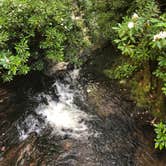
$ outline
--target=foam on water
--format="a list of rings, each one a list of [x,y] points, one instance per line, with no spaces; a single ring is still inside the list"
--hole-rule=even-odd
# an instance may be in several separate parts
[[[74,91],[72,91],[69,87],[69,85],[65,85],[58,82],[55,83],[59,96],[59,100],[58,102],[54,101],[47,96],[46,95],[48,101],[48,105],[41,105],[36,109],[36,113],[37,113],[45,117],[45,121],[53,127],[54,131],[55,132],[59,132],[57,133],[61,135],[65,135],[67,134],[72,137],[77,138],[81,137],[86,136],[89,134],[88,127],[86,123],[91,117],[86,113],[80,110],[74,103]]]
[[[75,108],[71,108],[71,107],[62,103],[56,103],[52,101],[53,102],[50,102],[48,106],[44,108],[39,108],[39,113],[46,117],[46,122],[52,126],[55,132],[57,132],[61,135],[69,134],[74,137],[77,137],[82,136],[86,134],[88,134],[88,128],[84,120],[87,120],[88,116],[83,112]]]
[[[38,119],[32,115],[28,115],[25,119],[26,120],[22,121],[16,126],[20,136],[20,140],[24,140],[28,137],[30,133],[34,132],[38,134],[41,132],[42,128],[42,127]]]
[[[44,98],[46,99],[48,104],[41,103],[35,110],[35,112],[38,116],[44,120],[44,126],[51,126],[54,134],[55,134],[63,136],[69,135],[67,136],[78,139],[86,138],[93,133],[90,131],[90,127],[88,121],[92,120],[93,116],[89,115],[85,112],[79,109],[79,108],[74,102],[74,100],[75,92],[79,92],[78,91],[71,88],[69,83],[63,83],[57,80],[53,86],[55,89],[56,87],[57,94],[59,97],[58,101],[53,100],[53,98],[49,95],[42,93],[38,95],[38,98]],[[24,122],[24,126],[26,125],[28,129],[26,131],[20,126],[17,127],[20,134],[20,138],[23,139],[27,138],[27,137],[31,132],[35,132],[40,133],[43,127],[43,124],[41,125],[38,119],[37,119],[31,115],[26,118]],[[72,83],[76,79],[79,73],[77,70],[70,73],[70,77],[72,77]]]

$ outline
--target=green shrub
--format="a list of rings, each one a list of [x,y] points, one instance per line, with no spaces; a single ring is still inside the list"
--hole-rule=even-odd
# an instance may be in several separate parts
[[[126,14],[131,5],[133,1],[134,0],[115,0],[111,1],[105,0],[79,0],[77,1],[79,8],[79,10],[83,12],[84,13],[83,18],[85,21],[87,28],[88,26],[88,31],[92,41],[95,43],[99,42],[101,43],[104,39],[104,41],[108,40],[113,39],[114,33],[112,27],[116,25],[116,23],[120,21],[122,18],[124,14]],[[111,38],[110,36],[111,33]]]
[[[106,75],[107,76],[112,79],[118,79],[129,78],[137,69],[137,67],[127,63],[123,63],[125,64],[119,66],[112,70],[108,70],[110,69],[104,71],[104,72]]]
[[[71,0],[37,0],[6,0],[4,1],[0,1],[0,71],[1,77],[4,81],[8,81],[12,80],[14,76],[28,73],[31,70],[41,70],[45,67],[45,62],[49,59],[56,61],[69,61],[76,64],[80,63],[79,54],[84,48],[92,44],[94,45],[110,39],[110,33],[112,37],[114,34],[112,27],[116,23],[121,20],[122,16],[127,10],[133,0],[119,0],[115,1],[97,0],[84,0],[86,1],[78,0],[79,1]]]
[[[166,148],[166,124],[165,124],[161,122],[158,124],[153,125],[155,126],[155,131],[156,135],[155,142],[155,148],[159,148],[161,150],[165,148]]]
[[[84,37],[82,33],[81,27],[77,26],[77,21],[73,17],[73,10],[72,12],[73,1],[71,0],[67,1],[63,0],[6,0],[0,2],[0,73],[4,81],[8,81],[12,80],[13,76],[27,73],[31,70],[43,70],[45,60],[50,59],[57,61],[71,61],[77,62],[77,55],[80,48],[84,46],[85,42]]]
[[[160,14],[157,6],[154,1],[149,1],[147,0],[143,1],[137,0],[138,9],[136,11],[131,17],[125,17],[122,23],[119,23],[118,26],[114,27],[115,32],[117,33],[117,38],[116,36],[115,42],[120,50],[121,50],[122,54],[127,57],[126,59],[127,63],[131,65],[136,66],[137,69],[143,69],[145,65],[149,64],[152,62],[157,65],[150,66],[150,68],[153,68],[153,74],[157,77],[158,77],[163,80],[164,85],[162,89],[165,94],[166,94],[166,57],[165,59],[166,52],[165,47],[166,49],[166,14]],[[126,77],[131,74],[133,70],[131,67],[131,72],[123,70],[125,74],[126,72]]]

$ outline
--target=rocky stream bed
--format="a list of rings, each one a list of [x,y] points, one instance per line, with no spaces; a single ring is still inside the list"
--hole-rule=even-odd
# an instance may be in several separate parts
[[[36,77],[36,75],[25,78],[24,80],[18,81],[12,86],[1,87],[0,94],[1,94],[0,117],[0,166],[7,166],[75,166],[160,166],[164,166],[166,162],[164,156],[164,152],[158,152],[153,149],[153,132],[152,127],[147,122],[148,115],[145,116],[145,110],[136,114],[132,111],[137,109],[134,103],[122,92],[113,86],[107,85],[107,83],[95,80],[86,82],[84,79],[80,85],[80,78],[76,78],[70,73],[68,76],[64,75],[60,78],[52,79],[48,81],[48,78]],[[54,115],[54,112],[49,116],[50,111],[60,111]],[[32,85],[27,84],[28,81],[32,82]],[[39,114],[40,110],[46,110]],[[140,118],[144,115],[144,119]]]

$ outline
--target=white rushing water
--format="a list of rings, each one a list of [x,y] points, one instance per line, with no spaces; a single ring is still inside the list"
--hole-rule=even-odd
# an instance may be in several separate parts
[[[88,121],[92,120],[93,116],[88,114],[81,110],[79,108],[74,102],[74,99],[76,90],[70,88],[70,84],[61,83],[60,81],[56,81],[53,87],[56,88],[59,99],[58,101],[53,100],[51,96],[42,93],[38,95],[38,99],[42,97],[46,99],[48,103],[48,104],[41,103],[35,110],[36,114],[42,118],[43,118],[44,122],[44,124],[40,124],[38,119],[35,117],[31,115],[27,116],[27,117],[22,124],[28,126],[23,130],[20,125],[17,128],[20,134],[20,139],[25,139],[31,132],[35,132],[39,134],[42,130],[44,128],[48,125],[52,127],[52,133],[55,134],[63,136],[67,135],[70,137],[77,139],[87,138],[87,137],[93,133],[90,132],[90,128],[88,125]],[[77,70],[69,74],[72,78],[71,82],[74,82],[78,75],[79,74]]]
[[[54,101],[49,97],[51,96],[44,96],[47,97],[48,105],[40,105],[36,110],[37,113],[45,117],[45,119],[46,123],[50,124],[52,127],[55,133],[58,132],[58,134],[63,135],[68,134],[73,137],[78,138],[78,137],[87,136],[88,132],[88,127],[85,123],[85,121],[89,120],[89,115],[84,112],[80,110],[79,109],[74,103],[74,91],[72,91],[69,87],[69,85],[65,85],[58,82],[55,83],[58,93],[59,97],[59,101],[58,102]]]

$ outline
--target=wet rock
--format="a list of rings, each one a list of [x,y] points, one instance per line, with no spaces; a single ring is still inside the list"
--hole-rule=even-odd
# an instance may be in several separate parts
[[[60,62],[58,63],[50,63],[50,65],[48,67],[47,71],[44,73],[49,76],[50,76],[54,75],[58,73],[62,73],[68,69],[68,65],[70,67],[68,62]]]
[[[96,111],[99,116],[105,119],[105,123],[104,130],[111,131],[102,137],[94,144],[96,144],[102,141],[104,142],[102,149],[98,149],[101,153],[105,154],[107,149],[109,156],[106,160],[103,157],[103,165],[116,165],[120,166],[127,165],[131,166],[135,165],[142,166],[164,166],[166,162],[164,155],[166,155],[163,151],[162,155],[158,155],[158,152],[154,148],[154,137],[153,128],[151,122],[153,118],[149,112],[146,108],[139,109],[135,105],[130,99],[128,100],[126,94],[124,99],[123,93],[122,91],[122,96],[114,94],[115,90],[110,88],[104,87],[101,84],[99,85],[92,83],[93,85],[90,84],[91,91],[88,95],[88,100],[89,104],[94,106]],[[111,139],[110,143],[106,142],[107,137]],[[113,160],[113,162],[108,162]]]

